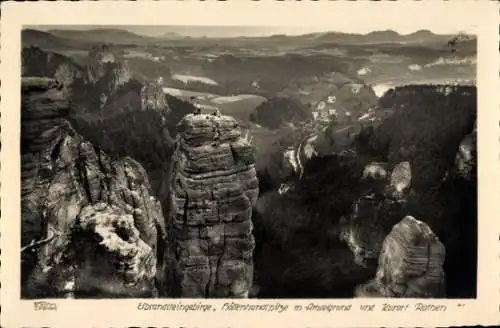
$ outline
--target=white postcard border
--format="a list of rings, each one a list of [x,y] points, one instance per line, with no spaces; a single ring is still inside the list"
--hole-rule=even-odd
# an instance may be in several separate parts
[[[277,325],[289,327],[320,326],[366,327],[371,326],[434,326],[500,324],[500,238],[500,221],[496,218],[500,210],[499,109],[499,12],[496,2],[457,1],[447,2],[430,0],[417,2],[409,1],[388,2],[306,1],[297,2],[253,1],[202,2],[196,1],[126,2],[54,2],[2,3],[1,38],[1,94],[2,122],[1,176],[2,216],[0,220],[1,236],[1,290],[2,322],[5,327],[68,327],[131,327],[247,327]],[[20,118],[20,29],[27,25],[224,25],[327,26],[334,30],[342,24],[356,26],[367,24],[389,30],[395,23],[408,28],[419,24],[425,28],[426,23],[433,25],[454,26],[473,29],[478,36],[478,178],[479,182],[478,295],[476,300],[345,299],[321,300],[233,300],[241,304],[275,303],[288,304],[291,310],[283,312],[170,312],[137,310],[139,303],[179,303],[177,299],[133,300],[54,300],[58,307],[57,311],[34,311],[33,301],[20,301],[20,274],[20,158],[19,154]],[[445,305],[448,310],[423,312],[411,310],[399,312],[380,311],[382,303],[409,304],[411,309],[418,302]],[[353,310],[348,312],[306,312],[292,310],[295,304],[306,305],[313,301],[318,304],[352,304]],[[213,304],[221,308],[228,300],[186,300],[182,303],[196,303]],[[369,312],[359,310],[360,304],[376,304],[377,310]]]

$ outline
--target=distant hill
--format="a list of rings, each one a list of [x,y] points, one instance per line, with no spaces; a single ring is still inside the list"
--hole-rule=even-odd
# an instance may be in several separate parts
[[[42,31],[31,29],[23,29],[21,35],[21,40],[23,47],[28,46],[36,46],[43,49],[83,50],[88,48],[89,44],[85,42],[77,40],[68,39],[64,37],[56,36],[50,33]]]
[[[184,36],[178,33],[174,32],[167,32],[161,36],[161,38],[166,39],[184,39],[189,38],[188,36]]]
[[[398,33],[392,30],[384,30],[382,31],[374,31],[367,34],[364,37],[369,40],[374,41],[390,41],[397,40],[402,36]]]
[[[275,35],[264,38],[283,41],[296,41],[330,43],[346,44],[365,43],[389,43],[393,42],[398,43],[410,43],[433,42],[440,41],[446,43],[456,35],[447,35],[435,34],[428,30],[420,30],[410,34],[404,35],[392,30],[384,30],[382,31],[374,31],[367,34],[354,34],[339,32],[335,32],[313,33],[295,36],[283,35]]]
[[[58,37],[77,40],[86,42],[95,43],[131,44],[145,43],[154,39],[148,37],[139,35],[128,31],[119,29],[104,28],[102,29],[78,30],[48,30],[49,33]]]
[[[376,31],[369,33],[365,35],[350,35],[346,38],[345,38],[348,43],[350,40],[354,41],[372,43],[399,42],[429,42],[440,41],[447,42],[454,35],[441,35],[435,34],[428,30],[420,30],[411,34],[405,35],[400,34],[392,30],[387,30],[383,31]]]
[[[181,33],[171,31],[157,37],[141,35],[120,28],[98,28],[86,30],[53,29],[45,32],[31,29],[23,31],[23,45],[37,45],[42,48],[53,49],[80,49],[96,43],[131,44],[144,44],[168,41],[213,42],[219,40],[218,38],[211,38],[204,36],[187,36]],[[319,43],[355,44],[398,43],[416,43],[441,42],[445,44],[457,36],[436,34],[428,30],[420,30],[410,34],[404,35],[392,30],[384,30],[382,31],[374,31],[367,34],[355,34],[331,31],[298,35],[275,34],[270,36],[234,37],[224,37],[225,42],[250,41],[292,44],[301,43],[308,45]],[[475,39],[475,37],[468,35],[466,39]],[[466,42],[465,38],[460,42]]]
[[[419,30],[407,36],[412,37],[433,37],[438,36],[429,30],[425,29],[423,30]]]

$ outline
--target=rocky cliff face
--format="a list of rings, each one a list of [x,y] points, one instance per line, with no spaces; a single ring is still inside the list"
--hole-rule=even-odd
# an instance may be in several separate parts
[[[253,275],[253,257],[254,243],[252,217],[252,206],[258,197],[258,182],[254,166],[254,148],[247,140],[241,137],[241,131],[236,121],[229,116],[197,115],[189,114],[178,125],[179,132],[175,157],[171,198],[173,203],[171,235],[171,243],[173,256],[178,264],[176,275],[178,290],[174,293],[181,297],[246,297],[252,285]]]
[[[367,283],[358,287],[356,291],[356,297],[379,297],[436,298],[445,296],[445,277],[443,267],[445,256],[445,248],[438,238],[426,224],[408,215],[402,221],[395,225],[384,241],[378,264],[376,277]]]
[[[22,78],[22,120],[21,124],[22,184],[22,251],[22,297],[148,297],[156,294],[155,280],[162,280],[164,220],[159,202],[153,197],[147,175],[142,166],[132,159],[113,160],[75,132],[66,119],[69,105],[63,85],[53,79],[43,78]]]

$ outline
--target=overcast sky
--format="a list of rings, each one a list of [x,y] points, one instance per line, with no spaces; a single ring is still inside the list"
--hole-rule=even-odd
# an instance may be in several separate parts
[[[66,28],[82,28],[77,25],[95,28],[97,24],[108,28],[118,26],[139,34],[156,36],[171,32],[189,36],[225,37],[236,36],[265,36],[275,34],[287,34],[292,35],[331,31],[366,34],[373,31],[393,30],[401,34],[409,34],[419,30],[429,30],[437,34],[478,33],[478,26],[483,26],[498,15],[498,10],[493,15],[490,6],[480,5],[481,1],[383,1],[379,2],[367,1],[289,1],[234,1],[225,3],[218,1],[161,1],[121,2],[118,11],[116,1],[82,2],[75,4],[46,2],[45,9],[36,8],[36,14],[31,20],[32,24],[64,24]]]

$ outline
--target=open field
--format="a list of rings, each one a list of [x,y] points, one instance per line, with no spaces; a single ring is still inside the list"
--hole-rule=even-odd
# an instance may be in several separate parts
[[[162,90],[166,93],[184,100],[189,101],[191,97],[196,97],[202,108],[211,111],[217,108],[224,114],[232,116],[241,121],[248,121],[250,115],[255,109],[258,106],[266,100],[266,98],[256,95],[248,95],[248,94],[229,96],[224,96],[208,93],[166,87]]]
[[[207,77],[200,76],[196,76],[179,74],[174,74],[173,77],[174,79],[179,80],[185,83],[187,83],[193,81],[201,82],[207,84],[213,85],[217,85],[218,83],[215,81]]]

